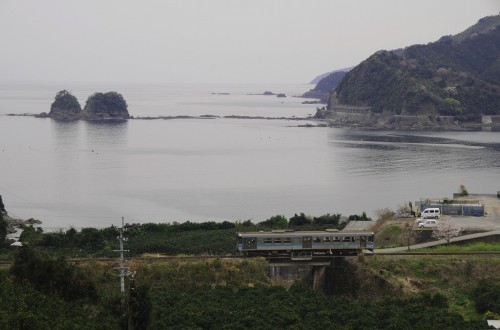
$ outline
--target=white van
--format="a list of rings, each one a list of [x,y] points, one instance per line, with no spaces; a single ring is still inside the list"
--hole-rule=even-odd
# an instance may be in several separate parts
[[[421,217],[424,219],[438,219],[440,215],[440,209],[438,208],[427,208],[421,213]]]

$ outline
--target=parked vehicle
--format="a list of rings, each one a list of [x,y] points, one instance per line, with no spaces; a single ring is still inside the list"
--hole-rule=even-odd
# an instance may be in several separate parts
[[[421,218],[417,218],[415,221],[415,225],[419,226],[419,225],[425,221],[425,219],[424,219],[420,217]]]
[[[438,222],[437,220],[433,219],[429,219],[422,222],[419,225],[420,228],[431,228],[437,226]]]
[[[421,213],[421,217],[425,219],[438,219],[440,215],[440,209],[438,208],[427,208]]]

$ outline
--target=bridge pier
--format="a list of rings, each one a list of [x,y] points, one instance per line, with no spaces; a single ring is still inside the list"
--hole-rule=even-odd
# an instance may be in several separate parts
[[[313,290],[317,292],[318,292],[322,291],[323,285],[325,281],[325,276],[326,266],[314,266],[312,267],[313,279]]]

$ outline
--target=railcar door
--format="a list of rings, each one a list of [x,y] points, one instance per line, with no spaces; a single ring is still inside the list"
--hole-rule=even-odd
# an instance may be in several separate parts
[[[248,249],[256,249],[257,247],[257,239],[254,237],[250,237],[248,238],[244,238],[243,241],[243,246],[245,250]]]
[[[362,248],[366,248],[367,242],[367,237],[365,236],[360,236],[360,247]]]
[[[303,236],[302,239],[302,248],[305,249],[311,249],[312,247],[312,236]]]

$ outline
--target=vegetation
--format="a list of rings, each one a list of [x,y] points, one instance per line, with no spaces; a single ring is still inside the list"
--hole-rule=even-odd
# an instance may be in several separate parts
[[[4,220],[3,215],[3,214],[0,210],[0,246],[2,246],[5,241],[7,234],[7,222]]]
[[[55,97],[54,101],[51,106],[51,109],[48,116],[55,119],[64,120],[72,120],[79,119],[81,114],[81,107],[76,97],[66,90],[62,90],[57,93]]]
[[[81,107],[76,97],[66,90],[62,90],[57,93],[55,97],[54,101],[51,106],[51,110],[56,109],[61,109],[72,110],[75,112],[81,111]]]
[[[420,257],[399,259],[378,256],[374,258],[366,258],[367,265],[378,272],[375,276],[378,283],[385,287],[399,288],[397,295],[406,295],[411,292],[440,292],[447,298],[450,308],[469,319],[484,319],[485,313],[476,309],[477,298],[472,294],[481,282],[489,283],[494,287],[500,286],[500,280],[497,275],[500,270],[500,264],[497,258],[483,258],[479,256],[459,257]]]
[[[21,237],[26,246],[17,251],[10,271],[0,269],[0,328],[28,328],[31,323],[37,328],[114,329],[214,328],[342,328],[347,329],[370,328],[430,328],[479,329],[487,327],[483,318],[498,315],[497,297],[500,280],[496,275],[500,270],[498,259],[484,259],[480,257],[448,258],[417,257],[398,259],[378,256],[355,259],[335,264],[333,272],[327,270],[328,283],[336,283],[342,290],[325,288],[324,293],[311,290],[311,276],[295,283],[267,277],[267,265],[264,259],[190,259],[186,258],[166,259],[156,257],[156,253],[182,254],[231,253],[234,249],[236,231],[266,230],[283,227],[304,230],[345,226],[346,218],[334,213],[312,218],[300,212],[288,220],[280,214],[255,225],[250,221],[227,222],[136,224],[126,225],[126,249],[130,249],[130,255],[155,252],[154,256],[131,260],[126,263],[137,275],[127,279],[127,295],[121,299],[115,263],[92,261],[77,265],[68,264],[61,255],[116,256],[118,228],[114,227],[100,229],[88,228],[48,233],[29,227]],[[392,211],[382,209],[379,214],[387,229],[400,238],[403,230],[394,223]],[[366,214],[350,216],[354,219],[368,219]]]
[[[13,265],[11,269],[11,273],[14,277],[15,281],[22,285],[29,284],[38,291],[51,295],[57,296],[67,301],[72,301],[82,299],[94,300],[97,298],[95,285],[76,267],[68,264],[63,258],[53,259],[46,254],[26,246],[21,248],[17,254]]]
[[[272,216],[271,218],[259,223],[260,226],[263,226],[271,228],[287,228],[288,224],[288,221],[286,217],[282,215],[275,215],[277,216]]]
[[[462,196],[468,196],[468,191],[466,187],[464,186],[466,185],[460,185],[459,188],[459,194]]]
[[[438,240],[444,239],[448,243],[450,243],[451,238],[458,237],[462,231],[461,227],[453,223],[449,222],[440,221],[437,225],[438,226],[434,227],[432,233],[432,237],[437,239]]]
[[[472,293],[472,297],[475,301],[476,310],[481,313],[492,312],[496,314],[500,314],[500,285],[491,283],[483,280],[479,282],[479,283]]]
[[[388,112],[396,114],[413,115],[419,114],[453,116],[458,121],[477,121],[481,115],[491,115],[500,114],[497,106],[500,102],[500,69],[497,62],[497,55],[500,50],[500,16],[494,16],[489,21],[488,28],[470,28],[468,34],[462,34],[460,38],[444,37],[436,42],[425,45],[416,45],[405,48],[402,52],[380,51],[376,53],[350,71],[335,90],[339,103],[366,106],[371,106],[373,111],[377,113]]]
[[[500,243],[494,243],[476,242],[468,244],[460,245],[453,244],[445,245],[441,245],[434,247],[430,248],[426,248],[415,250],[415,252],[432,252],[445,253],[468,252],[500,252]]]
[[[304,94],[303,97],[310,98],[319,98],[321,102],[326,103],[332,90],[336,88],[340,83],[348,71],[337,71],[332,73],[331,73],[319,81],[314,88]]]
[[[138,255],[146,253],[158,253],[172,255],[185,254],[189,255],[208,254],[222,255],[234,253],[236,232],[282,229],[304,230],[343,229],[349,220],[370,220],[363,211],[362,215],[352,215],[344,218],[341,214],[327,214],[315,217],[309,216],[302,213],[296,214],[289,219],[282,215],[276,215],[255,225],[251,220],[232,222],[225,221],[221,222],[210,221],[198,223],[187,221],[183,223],[150,223],[126,225],[124,234],[127,239],[127,245],[131,251],[130,255]],[[113,257],[117,255],[112,251],[118,248],[117,236],[119,235],[119,229],[114,226],[100,229],[92,228],[83,228],[79,231],[73,228],[64,231],[44,233],[42,228],[25,227],[19,240],[25,245],[40,248],[59,256],[74,257]]]
[[[189,261],[180,259],[168,261],[158,259],[129,261],[128,265],[136,272],[136,279],[127,279],[127,293],[123,300],[119,296],[118,278],[112,264],[104,264],[93,261],[79,266],[69,266],[63,262],[49,258],[55,266],[49,272],[59,280],[70,268],[94,288],[73,299],[65,299],[58,288],[71,286],[68,282],[56,283],[42,274],[50,269],[42,266],[40,272],[47,284],[39,286],[41,281],[19,280],[18,275],[10,276],[8,271],[0,270],[0,327],[8,329],[19,328],[125,329],[129,326],[137,329],[234,328],[293,328],[302,329],[335,328],[351,329],[370,328],[382,329],[391,328],[423,328],[483,329],[487,325],[482,319],[483,314],[497,311],[499,280],[492,275],[500,264],[491,260],[486,262],[416,258],[399,259],[372,257],[359,264],[355,261],[350,276],[362,282],[355,290],[331,295],[312,291],[306,281],[288,285],[273,283],[266,275],[266,262],[261,259],[242,260],[226,259],[195,260]],[[12,273],[17,273],[16,268],[29,269],[33,263],[44,264],[38,251],[19,251]],[[475,285],[465,276],[474,276],[485,281]],[[467,319],[460,315],[466,312],[471,313]]]
[[[319,295],[304,286],[294,285],[288,290],[282,287],[266,287],[244,288],[235,291],[220,287],[208,291],[200,289],[190,290],[189,294],[168,290],[160,291],[154,304],[158,306],[154,311],[152,328],[172,328],[177,329],[188,328],[245,329],[249,328],[266,329],[276,328],[311,329],[363,329],[367,328],[382,329],[423,329],[428,328],[479,329],[485,326],[485,321],[466,321],[459,315],[449,311],[447,299],[439,294],[423,294],[408,298],[388,298],[376,303],[361,303],[345,297]]]
[[[112,91],[113,92],[101,93],[95,93],[88,98],[85,105],[83,112],[84,118],[89,120],[110,119],[127,119],[130,117],[128,111],[126,102],[122,95],[116,92]]]

